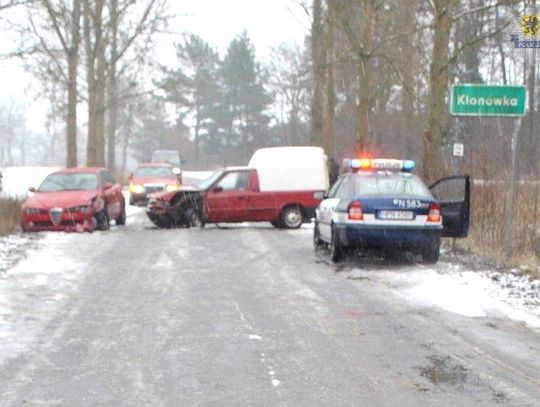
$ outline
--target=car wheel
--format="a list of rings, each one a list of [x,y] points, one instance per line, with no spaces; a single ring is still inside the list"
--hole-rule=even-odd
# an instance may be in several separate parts
[[[302,211],[298,205],[287,206],[282,212],[281,217],[281,222],[286,228],[293,229],[299,228],[302,224],[303,220]]]
[[[106,231],[110,229],[110,224],[109,219],[106,208],[103,209],[103,210],[96,215],[96,226],[97,230],[104,231]]]
[[[330,248],[330,259],[335,263],[339,262],[343,257],[343,248],[340,243],[338,234],[334,227],[332,227],[331,239]]]
[[[130,195],[129,201],[129,205],[133,205],[132,206],[135,204],[134,198],[131,196]]]
[[[323,246],[324,244],[320,237],[320,233],[319,226],[318,222],[315,222],[314,228],[313,239],[314,249],[316,250]]]
[[[120,217],[115,220],[115,224],[118,225],[125,225],[126,221],[126,217],[125,204],[122,208],[122,211]]]
[[[201,228],[205,225],[204,224],[201,218],[199,211],[193,208],[188,208],[185,213],[186,222],[188,227]]]
[[[155,220],[154,219],[153,223],[160,228],[166,229],[170,229],[172,227],[172,223],[170,219],[164,218],[159,218]]]
[[[436,264],[439,258],[439,244],[435,244],[427,247],[422,250],[422,262],[425,264]]]

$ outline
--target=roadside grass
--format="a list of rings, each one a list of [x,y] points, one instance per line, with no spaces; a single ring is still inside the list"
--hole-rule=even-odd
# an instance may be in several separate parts
[[[524,181],[517,186],[514,207],[513,232],[513,252],[510,259],[504,260],[505,222],[507,185],[503,182],[497,182],[472,186],[471,219],[469,238],[456,242],[459,250],[465,251],[485,259],[487,263],[498,263],[502,269],[519,269],[521,273],[528,275],[534,279],[540,279],[540,187],[538,183]]]
[[[0,198],[0,237],[8,234],[13,233],[20,224],[20,216],[21,206],[22,202],[18,200],[9,198]]]

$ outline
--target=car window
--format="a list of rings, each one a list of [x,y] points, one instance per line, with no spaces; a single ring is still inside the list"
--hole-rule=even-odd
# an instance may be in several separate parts
[[[447,179],[440,183],[439,183],[432,188],[431,191],[434,197],[440,202],[458,202],[463,201],[466,194],[466,180],[463,178],[457,178],[455,179]]]
[[[174,173],[172,172],[172,168],[168,166],[161,167],[157,167],[151,166],[153,167],[140,167],[135,171],[134,175],[138,177],[160,177],[171,178],[175,177]]]
[[[98,188],[98,182],[96,174],[90,173],[53,173],[46,177],[38,189],[41,192],[49,192],[75,190],[90,190]]]
[[[339,177],[330,190],[328,194],[328,198],[335,198],[340,187],[340,186],[343,182],[343,181],[346,177],[347,176],[343,176]]]
[[[395,174],[372,174],[364,175],[358,174],[354,179],[354,187],[346,192],[352,194],[348,197],[357,196],[398,196],[431,197],[430,191],[419,178],[411,175],[406,176]]]
[[[242,171],[240,172],[233,172],[229,173],[219,182],[217,186],[221,187],[224,191],[239,190],[246,190],[248,185],[248,171]]]
[[[211,175],[211,176],[202,181],[199,185],[199,189],[205,190],[211,187],[218,178],[223,174],[223,170],[219,170],[215,172]]]

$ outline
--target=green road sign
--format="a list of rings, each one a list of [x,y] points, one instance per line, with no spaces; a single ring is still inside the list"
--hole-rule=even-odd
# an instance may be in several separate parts
[[[450,114],[458,116],[524,116],[526,109],[526,88],[521,86],[489,85],[475,84],[452,84]]]

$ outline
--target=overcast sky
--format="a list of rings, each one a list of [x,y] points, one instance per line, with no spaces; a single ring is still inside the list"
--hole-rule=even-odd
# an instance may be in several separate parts
[[[183,33],[192,32],[202,37],[223,56],[230,42],[245,29],[255,47],[257,58],[264,63],[269,63],[271,48],[283,43],[301,45],[309,30],[309,18],[299,4],[300,0],[170,0],[170,14],[176,15],[169,25],[171,35],[161,36],[156,51],[158,62],[175,65],[176,59],[173,44],[181,39]],[[1,61],[0,66],[0,104],[9,98],[14,98],[29,105],[29,126],[34,131],[41,131],[43,127],[45,108],[43,101],[35,101],[36,84],[29,75],[25,74],[17,61]]]

